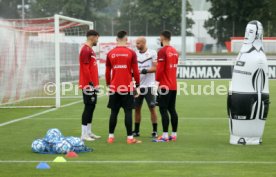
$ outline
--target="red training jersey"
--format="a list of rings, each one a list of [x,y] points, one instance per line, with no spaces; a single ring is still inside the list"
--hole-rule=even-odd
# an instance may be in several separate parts
[[[179,56],[176,50],[176,49],[171,46],[166,46],[159,50],[158,54],[156,74],[156,81],[160,82],[159,83],[159,87],[171,90],[177,90],[177,79],[176,74],[177,76],[177,70],[178,58]]]
[[[139,74],[137,58],[136,53],[132,50],[126,47],[122,46],[118,46],[113,49],[107,54],[106,63],[106,73],[105,71],[106,84],[109,85],[111,91],[116,92],[128,92],[133,91],[132,72],[137,85],[141,84],[140,83],[140,74]]]
[[[94,86],[94,87],[98,87],[99,84],[98,69],[96,58],[96,55],[92,48],[86,44],[84,44],[81,49],[80,51],[79,58],[80,67],[79,72],[79,88],[83,89],[89,86],[89,82],[92,82]]]

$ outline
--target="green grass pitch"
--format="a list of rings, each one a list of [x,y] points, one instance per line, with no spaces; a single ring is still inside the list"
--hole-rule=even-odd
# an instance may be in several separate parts
[[[108,133],[108,119],[110,111],[106,107],[108,98],[106,96],[99,98],[94,117],[93,124],[93,129],[95,133],[102,135],[102,139],[95,142],[91,142],[85,143],[90,147],[95,148],[93,153],[81,153],[77,159],[70,159],[65,163],[56,163],[50,162],[58,155],[46,155],[36,154],[31,152],[31,144],[34,139],[43,137],[49,128],[59,128],[65,136],[80,136],[80,119],[83,108],[83,104],[79,103],[28,119],[0,127],[0,176],[20,176],[24,177],[51,176],[75,177],[86,176],[96,177],[100,176],[107,177],[134,177],[138,176],[149,177],[158,177],[162,176],[171,177],[177,177],[181,176],[192,177],[198,176],[203,177],[271,177],[276,176],[275,165],[276,167],[276,124],[276,109],[275,105],[276,97],[276,81],[270,81],[270,94],[271,102],[268,120],[267,119],[263,140],[263,144],[258,146],[234,146],[229,144],[229,132],[227,115],[226,110],[226,95],[221,96],[217,95],[213,96],[183,95],[177,96],[177,109],[179,116],[179,125],[178,138],[177,142],[163,143],[152,143],[150,138],[151,128],[149,113],[144,102],[141,127],[141,136],[142,144],[132,145],[127,145],[125,139],[126,130],[125,130],[122,111],[120,113],[115,134],[116,140],[114,144],[107,144],[106,140]],[[0,109],[0,123],[9,121],[46,110],[41,108],[33,108],[31,109]],[[39,161],[47,161],[52,168],[48,170],[37,170],[36,167]],[[186,81],[188,85],[203,85],[210,84],[210,80],[192,80]],[[229,81],[223,80],[215,81],[215,85],[223,84],[227,86]],[[160,115],[158,112],[158,126],[159,134],[161,134],[161,122]]]

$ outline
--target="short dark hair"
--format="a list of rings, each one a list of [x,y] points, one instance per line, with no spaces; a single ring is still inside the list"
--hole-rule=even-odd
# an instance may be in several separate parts
[[[171,32],[167,30],[163,31],[159,34],[165,37],[166,39],[171,40]]]
[[[119,31],[117,34],[117,38],[122,39],[127,36],[127,32],[122,30],[123,31]]]
[[[89,30],[88,32],[87,30],[86,37],[93,36],[99,36],[99,33],[97,31],[93,30]]]

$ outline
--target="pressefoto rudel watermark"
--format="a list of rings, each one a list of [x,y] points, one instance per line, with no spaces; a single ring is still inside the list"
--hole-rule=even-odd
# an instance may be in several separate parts
[[[215,83],[215,81],[210,81],[209,83],[203,84],[190,84],[186,82],[178,82],[177,87],[177,95],[186,95],[199,96],[203,95],[207,96],[226,95],[228,94],[229,83],[228,85]],[[61,96],[68,96],[66,95],[75,96],[80,96],[82,93],[79,92],[79,85],[75,83],[71,82],[62,82],[61,85]],[[49,96],[51,96],[55,95],[56,89],[56,84],[53,82],[49,82],[44,85],[44,93]],[[100,95],[109,95],[114,93],[115,92],[111,92],[112,88],[110,85],[111,89],[105,85],[99,85],[97,88],[97,94]],[[169,93],[156,88],[152,90],[153,94],[157,94],[157,92],[160,94],[164,94]],[[128,87],[124,86],[120,86],[120,90],[128,90]],[[121,91],[123,92],[119,92],[119,94],[126,94],[126,91]],[[87,94],[91,94],[91,90],[87,90]],[[148,89],[144,90],[148,92]],[[165,87],[166,89],[166,86],[162,86]]]

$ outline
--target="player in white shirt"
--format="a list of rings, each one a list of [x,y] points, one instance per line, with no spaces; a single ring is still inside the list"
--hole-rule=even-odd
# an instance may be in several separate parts
[[[155,74],[157,62],[157,54],[155,50],[148,49],[146,44],[146,40],[145,37],[139,37],[136,41],[136,47],[138,51],[136,52],[138,61],[138,65],[140,73],[140,91],[141,93],[139,97],[135,99],[135,130],[133,131],[133,135],[136,136],[140,136],[141,110],[144,98],[145,98],[149,109],[151,114],[151,118],[153,130],[152,133],[152,137],[157,137],[157,116],[155,108],[156,102],[154,90],[155,84]]]

